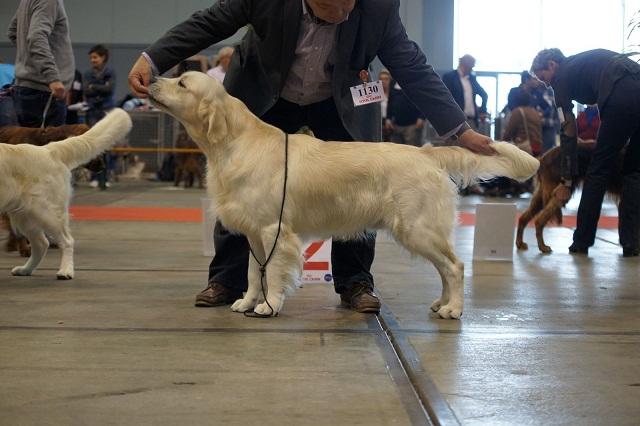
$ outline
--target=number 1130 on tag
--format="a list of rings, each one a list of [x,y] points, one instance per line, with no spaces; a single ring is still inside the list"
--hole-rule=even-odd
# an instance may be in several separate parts
[[[379,102],[384,99],[384,93],[381,81],[376,81],[365,84],[366,86],[363,84],[351,87],[350,88],[353,100],[355,106],[359,106],[371,103]]]

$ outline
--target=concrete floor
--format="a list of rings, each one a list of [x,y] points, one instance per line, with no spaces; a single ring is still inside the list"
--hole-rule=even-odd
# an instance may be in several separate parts
[[[251,319],[222,308],[194,309],[193,297],[205,284],[209,259],[202,256],[201,224],[189,223],[84,221],[72,223],[76,246],[76,279],[67,282],[54,280],[60,254],[52,250],[33,278],[11,277],[8,270],[20,261],[15,254],[0,254],[0,425],[60,424],[71,425],[257,424],[276,425],[428,424],[430,420],[440,424],[541,425],[557,424],[636,425],[640,423],[640,258],[622,259],[615,231],[602,229],[589,257],[572,257],[566,253],[572,234],[568,228],[547,228],[547,241],[556,251],[550,256],[531,251],[514,254],[514,263],[472,262],[473,227],[459,227],[456,233],[457,253],[466,265],[465,313],[461,321],[444,321],[433,316],[427,307],[440,293],[440,280],[434,268],[410,257],[384,235],[378,237],[374,275],[385,306],[380,316],[359,314],[341,308],[331,286],[320,284],[306,285],[287,301],[279,318]],[[104,193],[81,185],[76,192],[75,205],[200,207],[201,190],[168,190],[165,184],[120,183]],[[465,197],[459,207],[472,212],[480,197]],[[526,231],[526,241],[533,242],[533,230]],[[528,200],[517,201],[522,211]]]

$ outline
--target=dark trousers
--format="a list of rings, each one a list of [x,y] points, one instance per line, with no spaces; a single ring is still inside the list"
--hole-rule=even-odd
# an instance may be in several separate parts
[[[638,248],[640,244],[640,80],[628,75],[617,83],[605,107],[601,112],[601,126],[599,130],[597,142],[587,173],[578,212],[577,225],[573,238],[575,245],[582,248],[592,246],[594,242],[599,218],[608,180],[616,164],[617,157],[628,141],[622,172],[623,178],[623,185],[619,208],[619,234],[620,244],[626,248]]]
[[[43,115],[51,94],[50,92],[42,91],[26,87],[16,86],[14,94],[14,102],[17,118],[20,126],[36,128],[41,126],[43,119]],[[45,127],[52,126],[59,126],[65,124],[66,114],[66,105],[65,101],[53,98],[49,107],[45,121]]]
[[[308,126],[320,140],[349,141],[353,140],[342,124],[333,100],[331,99],[306,106],[301,106],[281,99],[260,119],[289,133],[294,133],[304,126]],[[249,252],[249,244],[244,236],[231,234],[217,220],[214,230],[214,245],[216,253],[209,267],[209,282],[215,282],[239,291],[247,291],[247,281]],[[362,282],[368,284],[373,288],[373,278],[370,272],[375,252],[375,234],[368,234],[365,239],[345,241],[333,241],[331,259],[336,293],[341,293],[350,288],[353,284]]]

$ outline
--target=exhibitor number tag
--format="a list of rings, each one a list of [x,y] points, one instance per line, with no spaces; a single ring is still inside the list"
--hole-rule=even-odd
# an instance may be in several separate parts
[[[376,81],[351,87],[350,89],[352,94],[353,101],[355,106],[359,106],[364,105],[371,103],[380,102],[384,99],[384,93],[382,83],[381,81]]]

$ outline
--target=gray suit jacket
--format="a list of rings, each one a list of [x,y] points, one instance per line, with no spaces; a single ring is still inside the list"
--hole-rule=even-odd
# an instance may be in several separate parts
[[[180,61],[232,35],[245,25],[249,25],[248,32],[234,53],[224,84],[230,94],[242,100],[258,117],[270,109],[279,98],[293,61],[302,14],[302,0],[220,0],[208,9],[195,13],[187,20],[173,28],[146,50],[160,72],[164,72]],[[360,84],[359,71],[370,69],[371,63],[377,55],[407,94],[440,134],[446,134],[464,122],[465,116],[416,44],[409,40],[399,17],[399,0],[358,0],[347,21],[339,25],[333,74],[333,97],[345,127],[355,140],[376,141],[381,139],[379,103],[354,107],[349,87]]]

